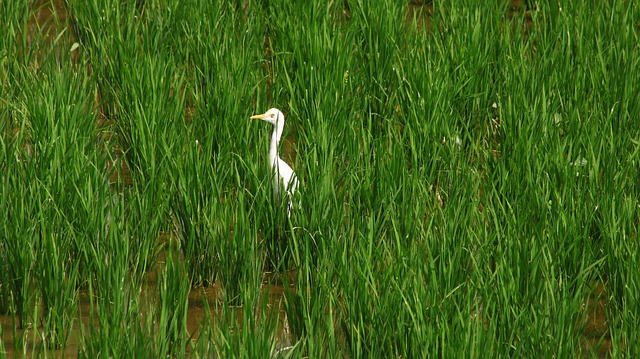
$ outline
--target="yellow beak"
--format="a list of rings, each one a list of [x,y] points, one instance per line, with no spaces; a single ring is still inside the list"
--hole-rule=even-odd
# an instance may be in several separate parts
[[[254,115],[249,118],[254,120],[258,119],[264,119],[269,117],[270,116],[266,114],[263,114],[259,115]]]

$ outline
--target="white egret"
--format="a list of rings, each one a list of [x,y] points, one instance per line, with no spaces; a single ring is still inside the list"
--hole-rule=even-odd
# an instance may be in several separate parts
[[[292,207],[292,197],[298,186],[298,180],[296,175],[290,166],[279,157],[278,152],[278,148],[283,132],[285,120],[282,112],[275,108],[271,108],[265,114],[251,116],[250,119],[257,119],[265,121],[273,125],[274,128],[271,139],[269,153],[269,159],[273,174],[273,186],[274,198],[278,201],[281,197],[281,189],[283,188],[286,194],[288,202],[287,214],[289,217]]]

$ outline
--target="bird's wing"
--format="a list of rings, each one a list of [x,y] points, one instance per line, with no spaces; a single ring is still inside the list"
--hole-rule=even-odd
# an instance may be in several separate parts
[[[278,159],[278,170],[279,174],[282,179],[283,184],[287,191],[293,194],[298,186],[298,181],[297,177],[291,167],[287,163],[280,159]]]

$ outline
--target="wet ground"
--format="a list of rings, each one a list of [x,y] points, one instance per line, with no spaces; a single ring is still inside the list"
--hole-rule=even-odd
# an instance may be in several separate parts
[[[187,327],[187,335],[191,337],[193,341],[197,341],[204,320],[215,323],[217,317],[223,315],[223,311],[232,310],[238,319],[238,323],[242,323],[243,311],[246,310],[242,306],[227,308],[220,307],[222,292],[219,283],[206,287],[192,288],[188,296]],[[262,285],[262,297],[267,300],[265,304],[268,309],[266,312],[275,317],[269,318],[277,323],[277,329],[275,335],[276,344],[274,349],[278,352],[285,351],[294,344],[288,323],[283,300],[286,292],[293,292],[293,287],[284,286],[274,273],[265,273]],[[0,324],[2,328],[2,344],[8,358],[22,356],[15,349],[16,340],[23,340],[22,345],[29,357],[39,351],[42,345],[41,339],[38,335],[39,328],[35,331],[32,323],[27,323],[24,329],[18,329],[12,315],[0,315]],[[141,288],[140,310],[143,314],[153,309],[158,299],[156,292],[157,285],[157,271],[153,270],[147,275],[145,283]],[[89,331],[91,325],[100,325],[96,322],[91,324],[91,299],[88,290],[84,289],[79,291],[78,304],[78,317],[85,333]],[[69,340],[65,348],[50,352],[57,358],[76,358],[80,349],[80,343],[81,329],[79,323],[74,323],[74,327],[70,334]],[[286,274],[293,281],[296,272],[290,272]],[[164,263],[162,259],[157,262],[157,267],[162,267]],[[188,344],[187,352],[193,350]],[[256,318],[257,323],[261,318]]]

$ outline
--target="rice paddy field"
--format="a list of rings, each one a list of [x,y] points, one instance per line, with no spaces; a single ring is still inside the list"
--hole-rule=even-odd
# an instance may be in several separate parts
[[[226,1],[196,0],[19,0],[0,3],[0,357],[154,358],[169,357],[243,358],[594,357],[639,357],[640,351],[640,7],[636,1],[500,1],[332,0],[326,1],[248,0]],[[279,155],[294,168],[300,181],[290,218],[274,198],[267,153],[272,126],[248,118],[275,106],[286,114],[285,136]]]

